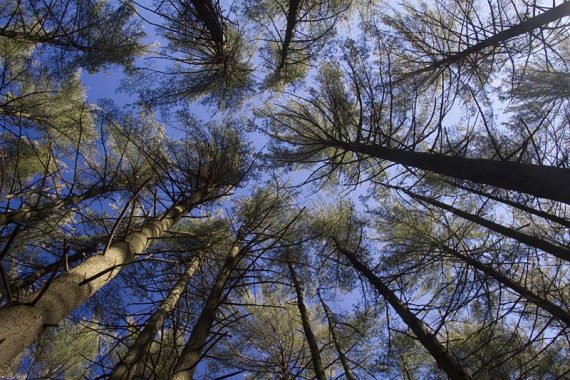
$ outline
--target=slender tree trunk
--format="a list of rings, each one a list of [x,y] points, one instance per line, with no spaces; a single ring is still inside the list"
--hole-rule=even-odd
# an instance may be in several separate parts
[[[102,187],[100,188],[92,188],[79,195],[70,195],[66,197],[47,204],[40,205],[33,207],[23,207],[18,210],[4,213],[0,213],[0,226],[6,225],[12,223],[20,223],[43,218],[49,215],[56,209],[79,203],[87,199],[92,198],[105,193],[109,191],[109,188]]]
[[[163,325],[164,321],[176,306],[179,300],[186,288],[187,284],[200,264],[200,258],[195,256],[169,293],[146,323],[144,328],[137,337],[135,341],[129,348],[127,353],[115,366],[109,378],[111,380],[130,380],[135,376],[142,362],[148,353],[156,335]]]
[[[545,310],[553,316],[570,326],[570,313],[552,302],[542,297],[530,290],[505,276],[501,273],[490,266],[461,253],[454,249],[443,244],[436,243],[439,248],[462,261],[472,266],[494,280],[525,298],[537,306]]]
[[[201,200],[202,196],[194,196],[184,202],[176,204],[159,218],[145,223],[140,232],[129,233],[124,239],[111,244],[105,254],[93,256],[78,266],[51,282],[47,288],[30,296],[27,303],[0,308],[0,365],[6,364],[36,340],[45,326],[56,326],[75,309],[85,302],[102,287],[111,281],[123,266],[131,262],[137,254],[142,253],[154,238],[160,237],[197,203]]]
[[[301,4],[301,0],[290,0],[288,9],[287,13],[285,35],[281,47],[279,62],[277,69],[278,72],[284,69],[286,65],[286,61],[288,56],[290,47],[298,20],[298,14]]]
[[[401,188],[397,188],[403,191],[411,197],[448,211],[460,217],[480,225],[505,236],[511,238],[529,246],[534,247],[551,254],[565,261],[570,261],[570,250],[561,246],[553,244],[544,240],[495,223],[476,215],[463,211],[431,198],[416,194],[406,189]]]
[[[323,363],[315,336],[312,329],[308,312],[304,302],[303,290],[298,281],[292,264],[290,260],[287,262],[290,274],[294,287],[297,300],[297,304],[301,317],[304,333],[310,349],[313,365],[315,372],[315,376],[317,380],[326,380],[326,376]]]
[[[333,147],[338,147],[346,150],[440,174],[451,177],[489,185],[566,203],[570,203],[570,170],[548,166],[524,164],[510,161],[499,161],[446,156],[438,154],[426,153],[396,149],[375,145],[369,145],[358,143],[351,143],[332,139],[328,144]]]
[[[339,342],[335,331],[334,325],[336,325],[336,320],[333,313],[331,311],[328,306],[324,301],[319,293],[318,295],[326,315],[329,331],[334,345],[337,352],[347,380],[355,380],[354,374],[342,347]]]
[[[504,42],[521,35],[530,33],[535,29],[545,26],[550,23],[564,18],[570,15],[570,2],[565,1],[561,4],[552,8],[545,12],[520,23],[498,33],[475,44],[459,52],[452,54],[446,58],[436,61],[424,68],[405,75],[407,77],[447,66],[460,62],[472,54],[480,52],[487,48],[497,46]]]
[[[371,270],[358,260],[354,253],[342,247],[339,242],[333,239],[336,247],[350,262],[357,271],[361,273],[388,302],[406,324],[414,333],[420,342],[434,358],[438,366],[443,369],[450,379],[455,380],[471,379],[472,378],[461,366],[455,357],[438,341],[436,337],[427,330],[422,321],[413,314],[384,283],[381,279],[374,274]]]
[[[472,193],[488,198],[495,201],[499,202],[528,213],[534,215],[561,225],[565,227],[570,228],[570,220],[565,219],[541,210],[536,209],[495,195],[476,189],[469,187],[456,184],[447,181],[445,181],[451,185]]]
[[[231,249],[209,293],[201,313],[192,330],[191,336],[185,345],[175,365],[171,380],[188,380],[192,379],[197,366],[202,357],[203,351],[206,345],[210,331],[215,319],[218,308],[222,304],[225,286],[233,270],[241,252],[238,245],[234,245]]]

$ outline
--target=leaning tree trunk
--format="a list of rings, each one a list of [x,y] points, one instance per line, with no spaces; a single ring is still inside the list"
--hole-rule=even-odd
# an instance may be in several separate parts
[[[355,380],[355,377],[353,373],[345,353],[338,339],[334,326],[336,324],[336,320],[332,312],[324,301],[319,293],[319,298],[324,309],[327,320],[329,332],[336,350],[339,356],[339,359],[343,368],[345,376],[347,380]]]
[[[554,303],[542,297],[518,283],[510,279],[489,265],[484,264],[479,261],[461,253],[459,251],[440,243],[436,243],[437,246],[445,252],[470,265],[502,285],[512,290],[532,303],[545,310],[553,316],[566,324],[570,327],[570,313]]]
[[[406,189],[396,187],[392,187],[403,191],[411,197],[448,211],[464,219],[468,220],[505,236],[511,238],[529,246],[536,248],[553,255],[565,261],[570,261],[570,249],[557,245],[551,243],[547,241],[518,231],[514,229],[503,226],[476,215],[463,211],[431,198],[416,194]]]
[[[223,300],[225,286],[233,270],[241,252],[238,245],[234,245],[231,249],[209,293],[201,313],[192,330],[191,336],[185,345],[174,367],[173,374],[170,380],[188,380],[192,379],[197,366],[201,359],[204,351],[211,328],[215,320],[217,311]]]
[[[48,285],[45,289],[30,296],[27,303],[0,308],[0,365],[6,364],[31,344],[37,340],[44,327],[51,326],[56,326],[75,309],[85,302],[102,287],[110,282],[119,272],[122,266],[129,264],[138,254],[142,253],[153,240],[161,236],[169,229],[200,200],[201,196],[194,196],[184,202],[176,204],[159,218],[145,223],[140,232],[129,233],[124,239],[111,244],[105,254],[92,257],[70,271],[63,274]]]
[[[336,147],[377,158],[459,179],[463,179],[478,183],[489,185],[566,203],[570,203],[570,170],[548,166],[526,164],[509,161],[500,161],[447,156],[439,154],[417,152],[359,143],[353,143],[332,139],[327,143],[332,147]]]
[[[298,281],[292,264],[290,260],[287,262],[290,274],[294,287],[296,295],[298,309],[300,313],[304,333],[310,349],[313,365],[315,372],[315,377],[319,380],[326,380],[326,376],[323,363],[315,336],[311,326],[310,320],[307,309],[304,302],[303,290]]]
[[[148,353],[156,335],[161,328],[166,318],[176,306],[179,300],[186,288],[187,284],[200,264],[200,258],[195,256],[184,272],[170,291],[168,295],[162,302],[146,323],[144,328],[137,337],[135,341],[129,348],[125,355],[115,366],[109,378],[111,380],[129,380],[133,378],[139,369],[142,362]]]
[[[12,294],[16,295],[22,291],[28,288],[32,285],[39,279],[48,274],[56,271],[66,264],[75,264],[86,258],[86,254],[84,252],[80,252],[72,255],[63,259],[66,261],[62,264],[62,259],[37,269],[33,272],[29,274],[24,277],[10,282],[10,289]]]
[[[404,75],[403,79],[412,75],[416,75],[433,70],[448,66],[459,62],[471,55],[482,51],[487,48],[497,46],[511,39],[524,34],[529,34],[535,29],[543,27],[550,23],[564,18],[570,15],[570,2],[565,1],[561,4],[552,8],[545,12],[520,23],[498,33],[479,42],[474,45],[456,53],[452,54],[446,58],[434,62],[426,67]]]
[[[406,324],[414,333],[420,342],[434,358],[438,366],[453,380],[463,380],[472,378],[461,366],[455,357],[439,342],[435,336],[428,331],[420,319],[413,314],[384,283],[381,279],[374,274],[370,269],[357,259],[354,253],[342,247],[336,239],[333,239],[336,247],[349,261],[356,270],[363,275],[388,302]]]
[[[459,185],[452,182],[447,181],[445,182],[449,184],[463,190],[479,195],[504,204],[522,211],[556,223],[568,228],[570,228],[570,220],[551,214],[545,211],[536,209],[523,204],[488,193],[481,190],[470,187]]]

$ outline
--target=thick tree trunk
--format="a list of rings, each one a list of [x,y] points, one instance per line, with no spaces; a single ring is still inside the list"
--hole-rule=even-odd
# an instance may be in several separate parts
[[[439,342],[435,336],[428,331],[420,319],[413,314],[384,283],[380,278],[375,275],[372,271],[357,259],[354,253],[342,247],[338,241],[333,240],[337,248],[350,262],[357,271],[361,273],[388,302],[406,324],[414,333],[420,342],[434,358],[438,366],[443,369],[450,379],[455,380],[471,379],[472,378],[461,366],[454,356]]]
[[[209,293],[201,313],[192,330],[191,336],[185,345],[175,365],[171,380],[188,380],[192,379],[197,366],[202,357],[203,351],[206,345],[211,328],[215,320],[217,311],[223,300],[224,290],[226,284],[234,268],[241,251],[237,245],[234,245],[224,263]]]
[[[504,286],[512,290],[537,306],[545,310],[553,316],[570,326],[570,313],[552,302],[542,297],[516,282],[510,279],[490,266],[461,253],[454,249],[443,244],[437,243],[437,246],[444,251],[475,268]]]
[[[109,188],[101,187],[103,188],[93,188],[79,195],[70,195],[65,198],[46,204],[40,205],[33,207],[23,207],[18,210],[4,213],[0,213],[0,227],[11,223],[20,223],[43,218],[51,214],[53,210],[71,205],[77,204],[87,199],[92,198],[110,191]]]
[[[200,257],[194,257],[184,272],[169,293],[149,319],[135,341],[129,348],[126,354],[115,366],[109,378],[111,380],[130,380],[135,376],[142,362],[148,353],[156,335],[161,328],[166,318],[176,306],[179,300],[186,288],[187,284],[200,264]]]
[[[570,170],[548,166],[533,165],[507,161],[499,161],[446,156],[438,154],[426,153],[395,149],[380,146],[346,142],[337,140],[331,140],[329,146],[338,147],[346,150],[440,174],[451,177],[489,185],[566,203],[570,203]]]
[[[570,228],[570,220],[565,219],[541,210],[536,209],[492,194],[476,189],[469,187],[455,184],[451,182],[445,181],[451,185],[472,193],[482,196],[528,213],[534,215],[561,225],[565,227]]]
[[[355,377],[353,373],[345,353],[341,346],[335,331],[336,320],[333,314],[326,303],[325,303],[320,294],[319,293],[319,298],[324,309],[327,320],[329,332],[331,336],[334,345],[337,352],[347,380],[355,380]]]
[[[57,270],[62,266],[61,259],[57,261],[40,268],[31,273],[24,277],[11,282],[10,287],[12,294],[16,294],[24,290],[32,285],[39,279],[44,276]],[[66,260],[68,264],[75,264],[79,262],[87,256],[84,252],[80,252],[70,256]]]
[[[290,274],[294,287],[297,300],[297,304],[301,317],[302,324],[306,339],[310,349],[316,380],[326,380],[326,376],[323,363],[315,336],[312,329],[308,312],[304,302],[303,290],[298,281],[292,264],[290,260],[287,262]]]
[[[70,271],[63,274],[58,278],[51,282],[47,288],[29,297],[28,301],[33,303],[5,307],[0,309],[0,365],[6,364],[18,354],[35,341],[45,326],[56,326],[75,309],[85,302],[102,287],[111,281],[123,266],[131,262],[137,254],[142,253],[154,238],[160,237],[169,229],[202,198],[197,195],[186,201],[175,205],[159,218],[145,223],[140,232],[134,232],[127,235],[125,239],[111,244],[105,254],[92,257]]]
[[[513,26],[479,42],[474,45],[456,53],[452,54],[446,58],[433,62],[428,66],[405,76],[407,77],[451,65],[460,62],[472,54],[480,52],[485,49],[490,47],[497,46],[504,42],[521,35],[530,33],[535,29],[545,26],[550,23],[561,19],[570,15],[570,2],[566,1],[561,4],[552,8],[545,12]]]
[[[565,261],[570,261],[570,249],[557,245],[551,243],[542,239],[526,234],[490,221],[479,216],[463,211],[431,198],[416,194],[406,189],[398,188],[413,198],[419,200],[450,212],[460,217],[480,225],[505,236],[511,238],[529,246],[536,248],[553,255]]]

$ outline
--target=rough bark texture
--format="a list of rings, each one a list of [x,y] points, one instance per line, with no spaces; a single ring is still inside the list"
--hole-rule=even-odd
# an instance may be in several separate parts
[[[570,170],[548,166],[532,165],[508,161],[499,161],[446,156],[437,154],[408,151],[379,146],[345,142],[337,140],[332,140],[329,145],[354,152],[440,174],[447,176],[524,193],[561,202],[570,203]]]
[[[290,274],[294,287],[296,295],[298,309],[300,313],[304,333],[310,349],[316,379],[321,380],[326,380],[326,375],[317,342],[311,326],[310,320],[307,309],[304,302],[303,291],[296,276],[295,271],[290,261],[288,261],[288,266]]]
[[[112,280],[120,270],[122,266],[129,263],[138,254],[142,253],[151,242],[153,238],[159,237],[176,223],[192,206],[194,202],[190,200],[174,206],[159,219],[147,222],[139,232],[128,234],[124,240],[112,243],[104,255],[98,255],[90,258],[70,271],[63,274],[52,282],[38,298],[39,292],[30,296],[26,301],[35,303],[22,304],[0,308],[0,365],[6,364],[36,340],[45,326],[56,326],[76,308],[85,302],[97,291]]]
[[[344,248],[335,240],[336,247],[350,262],[357,271],[361,273],[388,302],[406,324],[414,333],[420,342],[434,358],[438,366],[453,380],[473,379],[461,366],[454,356],[439,342],[435,336],[428,331],[420,319],[413,314],[384,283],[380,278],[375,275],[372,271],[357,259],[354,253]]]
[[[194,257],[184,273],[181,276],[167,296],[146,323],[145,326],[137,337],[135,341],[129,348],[126,354],[114,368],[109,378],[111,380],[130,380],[135,376],[143,360],[148,353],[154,338],[161,328],[166,318],[176,306],[181,296],[185,290],[187,284],[200,264],[200,258]]]
[[[570,313],[561,307],[546,299],[500,273],[489,265],[482,263],[447,246],[442,244],[437,244],[442,250],[467,263],[501,284],[517,293],[539,307],[545,310],[558,319],[570,326]]]
[[[209,293],[201,313],[192,330],[191,336],[185,345],[175,365],[171,380],[188,380],[192,379],[197,366],[202,357],[203,351],[212,326],[215,320],[217,310],[222,303],[224,288],[234,268],[240,253],[239,247],[237,245],[232,248],[221,269]]]
[[[460,217],[473,222],[498,233],[527,245],[534,247],[551,254],[563,260],[570,262],[570,250],[561,246],[556,245],[544,240],[495,223],[476,215],[471,214],[443,203],[431,198],[419,195],[405,189],[399,188],[407,194],[416,199],[430,204],[437,207],[448,211]]]
[[[59,269],[62,265],[61,260],[58,261],[40,268],[36,270],[28,275],[20,279],[10,282],[10,289],[12,294],[16,294],[21,291],[31,286],[37,280],[42,277]],[[85,253],[81,252],[70,256],[66,259],[68,264],[75,264],[82,260],[82,259],[86,257]]]

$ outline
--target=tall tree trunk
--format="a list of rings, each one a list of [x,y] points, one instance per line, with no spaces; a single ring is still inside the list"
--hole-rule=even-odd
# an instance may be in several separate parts
[[[130,380],[137,372],[142,362],[149,351],[155,336],[161,328],[166,318],[176,306],[179,300],[186,288],[187,284],[199,266],[200,262],[200,258],[195,256],[169,293],[149,319],[135,341],[129,348],[126,354],[115,366],[109,378],[111,380]]]
[[[336,325],[336,319],[326,303],[324,301],[319,293],[319,299],[324,309],[327,320],[329,332],[331,336],[334,345],[337,352],[347,380],[355,380],[355,377],[353,373],[347,358],[338,340],[334,326]]]
[[[298,281],[292,264],[289,258],[287,263],[296,294],[298,310],[300,312],[304,333],[309,346],[314,369],[317,380],[326,380],[326,375],[317,342],[311,326],[310,320],[307,309],[304,302],[303,290]]]
[[[472,214],[453,207],[434,199],[417,194],[403,188],[397,187],[398,189],[403,191],[411,197],[437,207],[448,211],[460,217],[480,225],[505,236],[511,238],[529,246],[534,247],[551,254],[565,261],[570,261],[570,249],[557,245],[551,243],[542,239],[526,234],[490,221],[477,215]]]
[[[470,187],[460,185],[447,181],[446,183],[469,192],[479,195],[504,204],[522,211],[556,223],[568,228],[570,228],[570,220],[565,219],[541,210],[536,209],[495,195]]]
[[[419,70],[404,75],[403,79],[412,75],[417,75],[432,70],[444,67],[462,61],[470,55],[480,52],[487,48],[497,46],[515,37],[525,34],[529,34],[535,29],[545,26],[550,23],[564,18],[570,15],[570,2],[565,1],[561,4],[552,8],[545,12],[520,23],[498,33],[479,42],[474,45],[456,53],[451,54],[446,58],[433,62],[428,66]]]
[[[42,277],[59,269],[62,265],[62,261],[59,260],[50,264],[37,269],[33,272],[22,278],[10,282],[10,289],[12,294],[16,294],[24,290],[32,285],[36,281]],[[75,264],[79,262],[86,257],[85,252],[80,252],[72,255],[65,259],[68,264]]]
[[[217,311],[223,300],[225,286],[233,270],[241,252],[237,243],[231,249],[209,293],[201,313],[193,328],[189,339],[185,345],[175,365],[171,380],[188,380],[192,379],[197,366],[201,359],[203,354],[211,328],[215,320]]]
[[[328,145],[341,148],[350,151],[405,165],[455,178],[462,179],[528,194],[561,202],[570,203],[570,170],[548,166],[533,165],[507,161],[499,161],[446,156],[437,154],[417,152],[390,148],[381,146],[347,142],[331,139]]]
[[[62,199],[59,199],[47,204],[38,205],[33,207],[23,207],[17,210],[3,213],[0,213],[0,227],[11,223],[20,223],[43,218],[51,214],[53,210],[71,205],[77,204],[87,199],[92,198],[110,191],[112,189],[105,187],[101,187],[99,188],[92,188],[79,195],[70,195]]]
[[[343,254],[357,271],[361,273],[388,302],[406,324],[414,333],[420,342],[434,358],[438,366],[443,369],[450,379],[455,380],[471,379],[472,378],[461,366],[454,356],[439,342],[435,336],[428,331],[420,319],[413,314],[384,283],[381,279],[374,274],[371,270],[358,260],[354,253],[342,247],[336,239],[332,239],[339,252]]]
[[[286,61],[289,53],[290,46],[292,42],[294,34],[298,19],[297,18],[301,3],[302,0],[289,0],[289,5],[287,13],[285,35],[281,47],[279,62],[277,69],[278,72],[284,69],[286,65]]]
[[[435,243],[438,247],[449,254],[470,265],[504,286],[512,290],[532,303],[545,310],[553,316],[570,326],[570,313],[561,307],[546,299],[507,277],[489,265],[482,263],[475,259],[463,254],[452,248],[440,243]]]
[[[131,262],[137,254],[142,253],[154,238],[160,237],[169,229],[185,214],[202,199],[202,195],[195,195],[189,199],[173,206],[159,218],[145,223],[140,232],[129,233],[124,239],[111,244],[105,254],[92,257],[70,271],[63,274],[52,282],[45,289],[32,295],[27,299],[29,303],[0,308],[0,365],[6,364],[36,340],[45,326],[56,326],[76,308],[85,302],[102,287],[111,281],[123,266]]]
[[[224,33],[220,19],[221,15],[218,14],[216,7],[211,0],[191,0],[192,3],[196,11],[196,15],[199,20],[204,23],[220,53],[223,53],[224,47]]]

